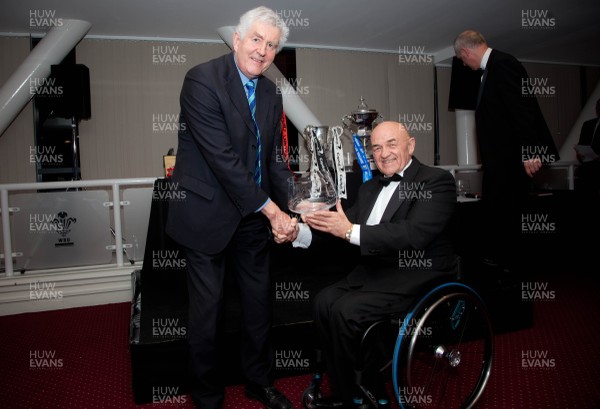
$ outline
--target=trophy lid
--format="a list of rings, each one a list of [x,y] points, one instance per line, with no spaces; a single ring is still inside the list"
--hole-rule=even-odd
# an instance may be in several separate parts
[[[377,110],[373,109],[370,109],[365,102],[364,98],[361,95],[360,101],[361,99],[361,102],[357,110],[353,111],[352,114],[358,114],[373,113],[377,113]]]
[[[366,104],[363,97],[361,95],[361,103],[358,107],[358,109],[354,111],[349,115],[345,117],[349,119],[356,125],[371,127],[373,123],[379,116],[378,112],[374,109],[370,109]]]

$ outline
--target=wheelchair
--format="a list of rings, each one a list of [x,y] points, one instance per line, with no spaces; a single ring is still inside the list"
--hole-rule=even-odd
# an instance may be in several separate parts
[[[387,396],[379,396],[367,386],[370,377],[364,373],[366,357],[375,347],[378,351],[377,355],[386,357],[376,367],[382,378],[388,379],[391,371],[394,395],[400,408],[472,408],[482,395],[491,372],[494,350],[494,335],[490,316],[482,299],[473,288],[459,281],[453,281],[437,285],[414,303],[407,313],[396,315],[371,324],[363,334],[358,354],[358,363],[355,372],[355,382],[362,395],[355,398],[356,408],[389,408],[391,403]],[[315,409],[320,408],[322,373],[316,371],[309,387],[303,393],[302,404],[305,409]],[[321,357],[317,353],[317,362]]]

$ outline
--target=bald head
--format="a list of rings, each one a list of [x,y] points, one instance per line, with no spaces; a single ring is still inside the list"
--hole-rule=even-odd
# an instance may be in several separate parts
[[[384,121],[376,126],[373,131],[370,138],[371,142],[374,160],[380,172],[387,176],[391,176],[395,173],[400,173],[408,163],[412,157],[415,145],[415,140],[411,137],[403,124],[393,121]]]
[[[392,133],[397,133],[399,137],[406,138],[411,138],[408,132],[403,124],[395,121],[383,121],[375,127],[372,133],[372,137],[381,133],[389,134]]]

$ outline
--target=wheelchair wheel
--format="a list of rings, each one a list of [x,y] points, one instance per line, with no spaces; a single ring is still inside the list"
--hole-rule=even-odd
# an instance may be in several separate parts
[[[492,365],[494,344],[492,325],[486,307],[477,293],[469,287],[460,283],[449,283],[438,286],[421,299],[403,320],[395,346],[392,367],[393,382],[395,393],[401,408],[471,408],[481,396],[489,377]]]

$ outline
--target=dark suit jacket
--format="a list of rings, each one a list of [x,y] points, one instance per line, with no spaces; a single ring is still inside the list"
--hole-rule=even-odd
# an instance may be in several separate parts
[[[596,160],[584,162],[581,162],[576,169],[575,189],[579,191],[591,193],[597,196],[600,191],[600,161]],[[578,144],[585,145],[591,145],[592,149],[598,154],[600,154],[600,128],[596,130],[596,129],[596,125],[600,119],[596,118],[583,122],[581,129]],[[597,131],[594,139],[594,131]]]
[[[510,191],[527,191],[530,179],[526,175],[523,165],[523,155],[529,156],[537,151],[545,164],[559,160],[559,154],[541,111],[535,95],[528,95],[526,91],[528,75],[522,64],[513,56],[497,50],[492,50],[486,68],[485,78],[481,85],[479,100],[476,110],[476,128],[483,173],[483,195],[497,194],[502,195]]]
[[[270,197],[285,210],[287,199],[287,178],[292,175],[285,162],[280,160],[282,103],[281,95],[277,93],[275,84],[264,77],[259,78],[256,90],[256,118],[259,125],[261,140],[262,186],[258,187],[253,178],[257,146],[254,125],[244,88],[234,61],[235,56],[231,53],[191,68],[186,75],[180,97],[181,112],[176,163],[172,179],[173,187],[180,192],[176,200],[170,200],[166,231],[175,241],[189,248],[208,253],[215,253],[223,250],[232,237],[241,219],[252,214]]]
[[[457,272],[457,258],[454,246],[455,225],[454,220],[457,203],[454,177],[446,170],[424,165],[414,156],[411,165],[405,170],[403,179],[398,186],[399,191],[393,195],[383,215],[380,224],[369,226],[365,225],[382,186],[375,178],[361,185],[356,202],[346,213],[351,222],[361,224],[360,235],[360,245],[361,259],[359,265],[346,277],[351,285],[359,285],[368,290],[389,292],[412,293],[420,285],[438,276]]]
[[[594,138],[594,132],[596,128],[596,125],[600,119],[598,118],[589,120],[585,121],[582,126],[580,132],[580,136],[578,144],[585,145],[591,145],[593,139],[594,144],[592,148],[596,153],[600,153],[600,134]],[[600,133],[600,126],[597,132]]]

